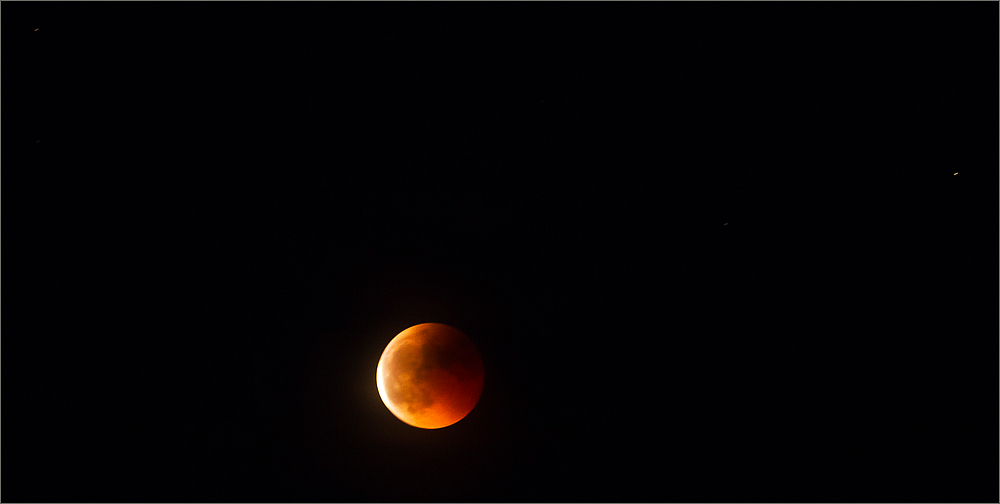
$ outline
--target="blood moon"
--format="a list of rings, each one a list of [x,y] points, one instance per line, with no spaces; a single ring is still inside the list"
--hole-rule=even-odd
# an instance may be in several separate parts
[[[484,367],[478,351],[467,336],[451,326],[437,323],[426,323],[413,326],[401,332],[391,340],[383,352],[377,366],[376,383],[382,401],[395,416],[407,424],[424,429],[438,429],[454,424],[470,413],[480,398],[484,381]]]

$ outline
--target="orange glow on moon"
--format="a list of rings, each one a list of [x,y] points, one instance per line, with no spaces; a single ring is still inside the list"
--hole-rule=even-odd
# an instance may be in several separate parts
[[[413,326],[401,332],[390,341],[377,364],[376,381],[380,397],[389,410],[398,418],[409,425],[426,429],[435,429],[452,425],[468,415],[480,399],[484,381],[484,367],[478,351],[467,336],[451,326],[435,323],[426,323]]]

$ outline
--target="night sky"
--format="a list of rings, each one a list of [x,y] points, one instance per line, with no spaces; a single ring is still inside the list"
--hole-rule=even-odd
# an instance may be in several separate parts
[[[3,10],[3,177],[7,235],[4,477],[6,502],[654,501],[661,502],[996,502],[997,350],[997,3],[204,3],[9,3]],[[421,430],[400,422],[382,405],[374,381],[378,356],[396,333],[424,321],[451,324],[475,341],[487,370],[482,399],[467,418],[442,430]]]

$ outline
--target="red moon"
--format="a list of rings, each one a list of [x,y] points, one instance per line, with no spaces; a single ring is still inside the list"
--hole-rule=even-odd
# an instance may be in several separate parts
[[[401,332],[390,341],[377,364],[376,381],[379,394],[386,407],[398,418],[409,425],[426,429],[438,429],[454,424],[469,414],[480,398],[484,381],[484,367],[478,351],[467,336],[451,326],[437,323],[426,323],[413,326]]]

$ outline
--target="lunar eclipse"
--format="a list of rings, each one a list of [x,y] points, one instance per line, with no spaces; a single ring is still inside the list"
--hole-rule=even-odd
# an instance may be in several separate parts
[[[380,397],[388,409],[398,418],[409,425],[426,429],[438,429],[454,424],[469,414],[480,398],[484,381],[484,367],[478,351],[467,336],[451,326],[437,323],[425,323],[413,326],[401,332],[391,340],[383,352],[377,366],[376,381]]]

